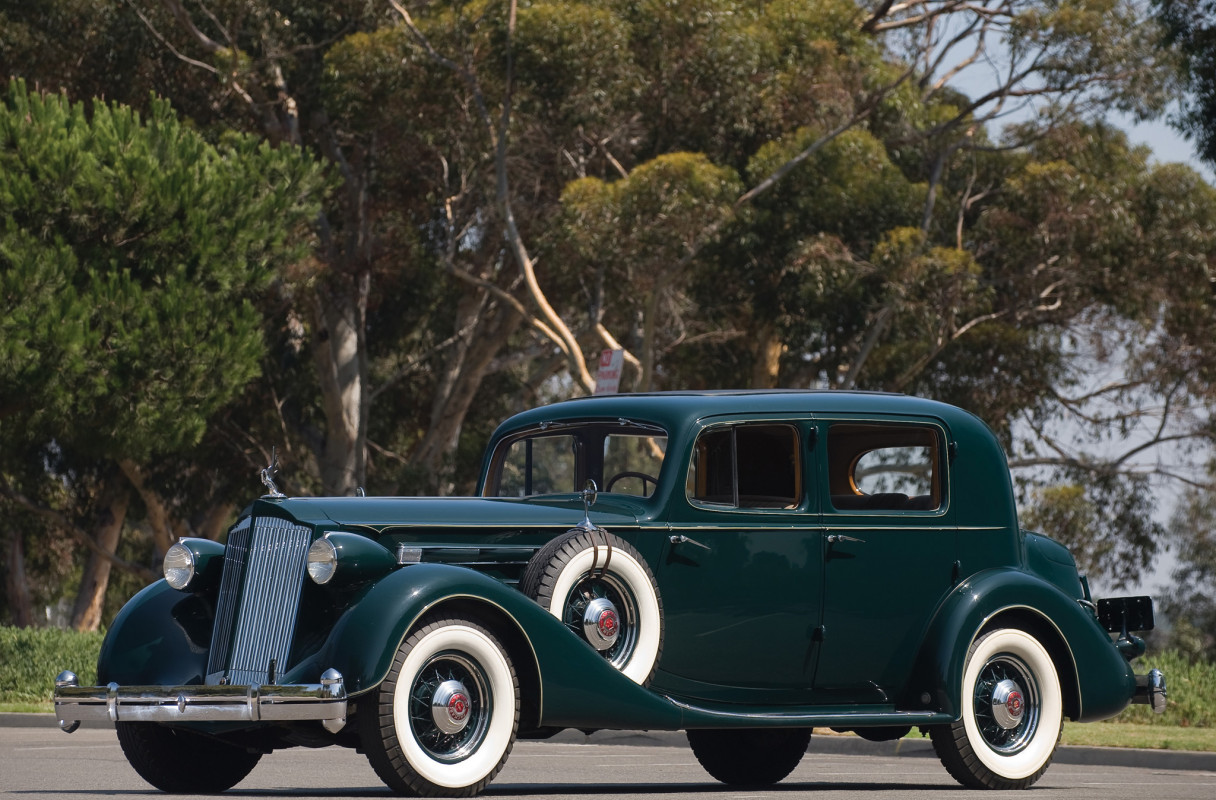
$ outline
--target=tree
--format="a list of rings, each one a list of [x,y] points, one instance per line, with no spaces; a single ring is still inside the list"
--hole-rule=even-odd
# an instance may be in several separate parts
[[[9,85],[0,113],[0,415],[5,453],[27,457],[2,465],[0,495],[89,544],[92,550],[73,624],[80,628],[97,627],[107,579],[133,491],[143,494],[142,472],[149,459],[195,446],[213,415],[258,375],[264,346],[260,318],[250,298],[267,286],[283,263],[298,258],[308,240],[298,236],[314,215],[326,181],[319,167],[305,152],[289,147],[273,148],[249,136],[232,137],[218,149],[182,125],[164,100],[152,101],[146,121],[129,108],[96,101],[88,108],[58,95],[39,95],[17,80]],[[66,484],[69,497],[57,499]],[[155,542],[162,553],[169,541]]]
[[[1169,643],[1192,657],[1216,661],[1216,506],[1209,491],[1191,490],[1186,493],[1171,520],[1169,542],[1176,547],[1178,565],[1171,577],[1171,586],[1160,609],[1170,624]]]
[[[1211,164],[1216,164],[1216,3],[1211,0],[1154,0],[1153,4],[1157,17],[1165,27],[1165,42],[1180,54],[1179,76],[1185,90],[1181,116],[1176,122],[1178,128],[1190,138],[1194,138],[1199,156]]]
[[[1169,55],[1152,47],[1159,31],[1134,3],[1107,0],[875,3],[834,0],[706,0],[280,3],[269,0],[130,0],[100,27],[137,21],[130,74],[162,83],[196,124],[217,141],[228,128],[312,145],[344,176],[343,190],[325,205],[318,248],[261,301],[281,316],[258,391],[274,405],[245,396],[221,410],[202,445],[210,469],[235,455],[250,462],[281,440],[295,468],[284,477],[295,490],[347,493],[365,478],[374,491],[455,490],[493,420],[522,404],[588,390],[587,357],[605,346],[623,346],[640,386],[831,386],[911,391],[955,401],[993,421],[1025,467],[1071,469],[1086,487],[1105,471],[1128,480],[1145,465],[1097,447],[1166,407],[1172,424],[1201,405],[1206,298],[1192,290],[1209,254],[1206,189],[1178,171],[1156,171],[1090,117],[1109,107],[1153,114],[1171,86]],[[1138,357],[1125,391],[1090,384],[1130,343]],[[1062,412],[1085,422],[1092,439],[1064,444],[1045,421]],[[1155,444],[1205,440],[1202,423],[1149,435]],[[172,493],[179,463],[162,461],[144,483]],[[47,22],[25,11],[21,21],[55,53]],[[86,87],[78,69],[39,61],[39,69]],[[1017,110],[1032,122],[989,133]],[[982,83],[961,83],[967,71],[985,74]]]

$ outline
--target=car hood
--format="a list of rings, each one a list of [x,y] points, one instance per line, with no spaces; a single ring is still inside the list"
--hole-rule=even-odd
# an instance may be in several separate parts
[[[420,497],[342,497],[263,499],[256,502],[250,511],[255,515],[286,516],[304,524],[317,525],[336,523],[346,526],[370,527],[379,530],[422,527],[434,528],[503,527],[572,527],[581,521],[584,513],[581,496],[570,494],[540,498]],[[602,494],[589,515],[594,523],[607,527],[634,526],[647,514],[644,505],[624,497],[610,497]]]

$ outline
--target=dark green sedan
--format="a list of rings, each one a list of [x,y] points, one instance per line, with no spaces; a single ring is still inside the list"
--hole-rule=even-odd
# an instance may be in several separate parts
[[[489,441],[476,498],[286,498],[274,488],[272,467],[262,472],[269,493],[251,504],[221,543],[183,538],[165,555],[164,578],[133,597],[111,625],[98,663],[99,687],[82,687],[70,671],[59,675],[55,699],[61,726],[70,733],[84,720],[111,720],[130,763],[152,785],[169,792],[222,792],[246,777],[263,754],[291,746],[359,747],[388,786],[403,795],[470,796],[482,790],[502,768],[516,738],[543,739],[565,728],[683,730],[706,771],[727,784],[762,786],[780,781],[801,761],[814,726],[851,731],[872,740],[897,739],[916,727],[929,734],[946,770],[965,786],[1004,789],[1031,786],[1052,761],[1064,719],[1091,721],[1112,717],[1134,701],[1165,709],[1165,680],[1157,669],[1138,677],[1130,664],[1145,648],[1135,633],[1153,627],[1150,598],[1094,599],[1066,547],[1019,527],[1005,454],[987,426],[959,408],[911,397],[869,393],[773,391],[664,393],[590,397],[537,408],[506,420]]]

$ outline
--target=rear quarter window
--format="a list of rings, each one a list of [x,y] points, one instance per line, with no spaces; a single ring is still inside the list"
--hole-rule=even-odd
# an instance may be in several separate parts
[[[943,507],[942,453],[943,447],[941,431],[929,425],[871,423],[836,423],[829,427],[827,439],[828,473],[831,507],[839,511],[935,511]]]

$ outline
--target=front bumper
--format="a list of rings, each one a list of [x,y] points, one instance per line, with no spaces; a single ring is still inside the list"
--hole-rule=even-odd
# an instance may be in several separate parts
[[[1161,670],[1153,669],[1146,675],[1136,675],[1136,690],[1132,703],[1149,704],[1154,712],[1159,714],[1164,712],[1167,704],[1167,691],[1165,677]]]
[[[121,686],[112,682],[108,686],[80,687],[74,673],[64,672],[57,677],[54,701],[60,727],[70,734],[85,720],[131,721],[169,723],[201,722],[318,721],[330,732],[336,733],[346,724],[347,698],[342,675],[332,668],[323,674],[319,684],[233,686],[229,685],[147,686]]]

